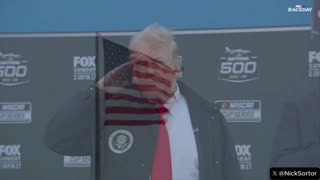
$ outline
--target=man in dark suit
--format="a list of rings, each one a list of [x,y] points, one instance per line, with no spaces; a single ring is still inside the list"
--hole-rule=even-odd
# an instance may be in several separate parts
[[[319,106],[320,108],[320,96],[319,92],[315,92],[308,95],[295,102],[290,102],[285,105],[283,109],[280,123],[274,141],[271,164],[271,167],[320,167],[320,132],[319,134],[320,123],[319,119],[320,115]]]
[[[273,147],[271,157],[271,167],[320,167],[320,118],[319,120],[320,114],[320,92],[318,88],[309,94],[302,97],[298,97],[294,100],[290,100],[283,106],[280,121],[274,139]],[[314,34],[308,44],[309,48],[308,57],[310,62],[320,62],[320,34]],[[315,2],[314,9],[319,9],[319,1]]]
[[[101,140],[101,179],[122,180],[132,179],[137,180],[159,179],[164,180],[239,180],[239,166],[231,136],[227,129],[223,115],[219,112],[219,107],[210,104],[182,82],[177,81],[176,73],[181,69],[174,59],[176,47],[171,31],[154,23],[133,37],[129,47],[132,51],[131,60],[109,72],[106,76],[97,83],[97,87],[106,92],[106,116],[105,125],[102,129]],[[94,120],[95,110],[95,98],[94,87],[74,96],[70,100],[54,117],[49,123],[46,135],[46,143],[49,148],[58,153],[68,155],[88,155],[92,154],[91,124]],[[164,150],[159,147],[164,136],[161,132],[165,132],[170,149],[169,156],[170,164],[159,166],[158,162],[166,158]],[[132,82],[125,81],[121,78],[125,72],[130,72],[132,76]],[[163,171],[169,166],[170,170],[169,176]],[[161,172],[160,177],[156,175],[156,171]],[[167,109],[161,113],[159,110]],[[160,158],[156,155],[160,152]]]

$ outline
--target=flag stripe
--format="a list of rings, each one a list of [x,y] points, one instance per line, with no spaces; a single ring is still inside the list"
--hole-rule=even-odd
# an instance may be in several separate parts
[[[146,73],[135,70],[132,72],[134,77],[140,78],[144,78],[158,82],[163,84],[167,87],[170,88],[171,84],[170,80],[163,78],[151,73]]]
[[[140,103],[124,100],[109,100],[105,101],[106,108],[107,107],[109,107],[116,106],[120,108],[121,107],[134,107],[147,108],[154,107],[157,105],[153,105],[149,103]]]
[[[133,114],[135,115],[140,114],[159,114],[159,110],[156,108],[140,108],[126,107],[122,107],[112,106],[114,107],[110,107],[106,108],[105,113],[108,114],[116,113]]]
[[[110,94],[106,94],[105,96],[106,100],[125,100],[134,102],[143,103],[148,103],[153,104],[149,102],[151,102],[163,104],[165,103],[164,101],[158,98],[142,98],[128,95],[116,94],[112,95]]]
[[[163,64],[162,65],[167,67],[163,68],[165,67],[161,67],[157,64],[153,62],[149,62],[151,61],[147,62],[147,61],[136,60],[135,59],[134,64],[137,64],[145,67],[159,70],[165,73],[170,73],[172,74],[176,72],[171,68]]]
[[[162,61],[160,61],[149,56],[139,52],[135,51],[130,57],[133,61],[146,62],[149,64],[150,63],[152,63],[152,67],[155,66],[156,66],[156,69],[162,68],[159,65],[163,66],[163,69],[166,71],[175,72],[172,68],[167,65]],[[169,61],[169,60],[170,59],[166,60]],[[149,67],[151,66],[146,66]]]
[[[165,121],[159,120],[154,120],[150,121],[144,120],[138,120],[134,121],[128,120],[124,121],[114,120],[109,120],[105,121],[104,125],[107,126],[141,126],[150,125],[161,124],[165,124]]]
[[[155,85],[150,82],[148,81],[150,80],[145,80],[149,82],[143,82],[144,86],[140,85],[137,83],[136,83],[130,87],[129,86],[127,87],[109,86],[105,86],[106,93],[112,95],[117,95],[117,94],[134,96],[137,97],[141,97],[145,98],[149,97],[153,97],[152,95],[156,95],[155,97],[159,97],[160,93],[162,92],[166,92],[166,90],[164,90],[160,87],[155,87]],[[168,93],[170,98],[174,93]],[[168,98],[168,97],[163,95],[164,97],[162,98]],[[139,81],[136,77],[135,80]],[[157,84],[157,86],[160,85],[162,84]],[[147,86],[149,87],[144,87]]]
[[[141,84],[136,83],[136,85],[138,89],[139,90],[143,92],[157,92],[165,95],[169,97],[171,97],[175,94],[173,93],[171,93],[156,86],[155,85]]]
[[[158,120],[160,119],[160,115],[158,114],[135,114],[119,113],[114,113],[110,114],[106,114],[105,116],[105,119],[110,120],[116,120],[121,121],[130,120],[134,121],[143,120]]]

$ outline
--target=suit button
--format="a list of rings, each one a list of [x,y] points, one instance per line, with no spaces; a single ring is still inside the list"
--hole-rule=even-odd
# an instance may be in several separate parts
[[[141,167],[144,167],[146,165],[143,163],[142,162]]]
[[[215,164],[218,165],[220,164],[220,161],[215,161]]]
[[[94,89],[94,86],[90,86],[89,89],[91,91],[95,90]]]
[[[215,119],[215,116],[212,116],[211,119]]]

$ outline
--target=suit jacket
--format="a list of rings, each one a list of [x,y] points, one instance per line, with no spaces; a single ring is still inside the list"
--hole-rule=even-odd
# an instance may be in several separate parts
[[[271,164],[272,167],[320,167],[320,98],[320,94],[315,92],[308,95],[297,101],[293,102],[289,102],[284,105],[282,112],[281,118],[276,135],[274,141]]]
[[[232,180],[239,179],[239,164],[235,152],[234,144],[225,123],[224,117],[220,112],[218,106],[210,104],[191,89],[181,82],[178,82],[181,93],[186,98],[195,135],[198,153],[199,165],[199,180]],[[107,126],[103,128],[101,138],[101,179],[122,180],[132,179],[135,180],[148,180],[150,177],[158,132],[158,125],[148,125],[144,126]],[[92,131],[90,123],[94,121],[95,113],[95,92],[91,89],[73,96],[55,115],[48,125],[45,138],[45,142],[48,147],[59,154],[70,155],[91,155],[92,139],[91,135]],[[124,130],[131,133],[134,137],[134,141],[132,147],[127,152],[119,154],[110,150],[110,145],[108,141],[112,133],[118,130]]]

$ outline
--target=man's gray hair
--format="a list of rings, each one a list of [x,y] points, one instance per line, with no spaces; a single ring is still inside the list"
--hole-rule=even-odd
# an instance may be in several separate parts
[[[136,49],[140,43],[147,43],[154,47],[164,46],[168,46],[170,49],[173,56],[175,56],[176,52],[177,46],[174,40],[174,38],[171,31],[163,26],[157,23],[155,23],[146,27],[143,31],[139,32],[133,36],[130,42],[129,47],[131,50],[138,50]]]

